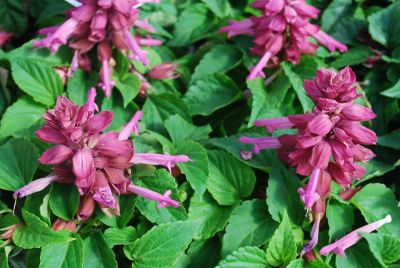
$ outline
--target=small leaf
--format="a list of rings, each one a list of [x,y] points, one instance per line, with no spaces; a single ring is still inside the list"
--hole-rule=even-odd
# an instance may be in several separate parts
[[[65,220],[72,220],[74,217],[78,207],[80,199],[80,196],[75,185],[54,183],[50,195],[49,204],[52,211],[55,215]]]
[[[110,248],[114,247],[116,245],[125,245],[133,243],[137,238],[137,233],[135,228],[131,226],[130,226],[125,227],[120,229],[118,228],[111,228],[107,229],[104,233],[104,238],[106,242]]]
[[[264,268],[269,267],[268,263],[266,259],[266,255],[264,251],[256,247],[246,246],[248,247],[243,247],[234,252],[221,261],[216,268],[233,268],[237,267],[244,268]]]
[[[84,240],[84,263],[83,267],[110,268],[117,267],[117,262],[115,256],[113,252],[107,244],[104,238],[100,232],[96,231],[93,234]]]
[[[126,73],[121,77],[114,77],[114,78],[116,82],[116,87],[120,92],[123,98],[124,107],[126,108],[129,103],[138,95],[140,87],[140,80],[138,76],[133,74],[134,73]]]
[[[352,230],[352,226],[354,223],[354,217],[353,208],[349,205],[341,203],[333,199],[331,199],[327,205],[326,214],[328,220],[329,228],[329,237],[331,242],[335,241],[337,238],[341,237]]]
[[[287,265],[296,258],[297,250],[294,236],[287,213],[284,213],[282,221],[278,228],[274,233],[269,243],[267,250],[267,260],[269,264],[274,266]]]
[[[241,198],[249,196],[253,190],[256,178],[253,170],[243,163],[235,159],[234,157],[223,151],[218,151],[208,151],[209,163],[209,177],[207,183],[207,188],[217,202],[222,205],[230,205],[237,204]]]
[[[67,92],[68,96],[74,103],[78,105],[82,105],[86,103],[88,91],[91,87],[95,87],[98,78],[97,73],[93,72],[87,73],[80,69],[78,69],[74,72],[73,76],[68,78],[67,88]]]
[[[171,138],[173,143],[176,145],[178,145],[187,140],[190,141],[204,140],[207,139],[209,134],[212,130],[209,125],[199,127],[194,125],[190,123],[184,119],[179,115],[171,115],[164,123]]]
[[[264,201],[260,200],[252,200],[250,201],[244,201],[240,206],[235,209],[226,229],[226,232],[223,238],[222,247],[222,255],[225,256],[243,246],[260,246],[266,243],[272,236],[278,224],[272,220],[271,216],[268,213],[267,207]]]
[[[25,139],[12,139],[5,144],[0,147],[0,172],[1,176],[0,183],[0,188],[5,190],[14,191],[24,186],[30,182],[36,170],[38,165],[38,161],[39,153],[37,149],[29,140]]]

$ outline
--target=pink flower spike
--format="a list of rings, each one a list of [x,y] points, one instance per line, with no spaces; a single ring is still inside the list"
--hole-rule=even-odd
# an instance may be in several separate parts
[[[304,198],[305,208],[306,206],[307,210],[310,210],[313,205],[319,198],[319,196],[316,190],[317,190],[318,181],[320,176],[320,170],[319,168],[315,168],[312,172],[306,190],[304,194]]]
[[[145,198],[148,199],[158,202],[157,208],[164,208],[170,206],[172,206],[176,208],[179,207],[179,202],[176,201],[170,198],[171,192],[171,190],[168,190],[162,195],[158,193],[145,188],[131,184],[127,187],[128,191],[129,191]]]
[[[357,243],[358,241],[362,239],[361,233],[370,233],[375,230],[387,223],[391,223],[392,219],[390,215],[388,215],[384,218],[359,228],[346,235],[340,239],[331,244],[324,247],[320,250],[320,254],[325,256],[332,251],[335,255],[345,256],[345,250],[350,247]]]
[[[190,161],[189,157],[185,155],[181,155],[173,156],[165,154],[140,153],[136,154],[135,153],[132,159],[131,158],[131,163],[136,164],[160,165],[167,167],[170,172],[171,172],[171,168],[175,166],[177,162],[186,162]]]
[[[44,189],[49,185],[54,182],[63,178],[57,175],[53,174],[49,175],[49,176],[35,180],[14,192],[13,197],[15,199],[24,197],[43,190]]]
[[[258,63],[252,69],[248,77],[247,76],[247,80],[252,80],[258,77],[265,77],[265,74],[263,73],[263,69],[266,65],[272,56],[272,53],[268,51],[269,52],[266,52]]]
[[[276,137],[265,137],[259,138],[243,137],[239,137],[239,142],[246,144],[253,144],[253,150],[251,151],[257,154],[263,149],[277,149],[281,148],[281,144],[278,138]]]
[[[267,130],[269,133],[273,133],[276,129],[285,129],[292,128],[294,125],[290,120],[288,117],[279,117],[281,118],[264,119],[260,120],[256,120],[254,123],[255,126],[265,126]]]
[[[129,123],[125,125],[124,129],[119,133],[118,139],[122,141],[123,140],[127,140],[132,132],[137,136],[139,135],[139,127],[138,123],[142,116],[142,112],[141,111],[137,111],[129,122]]]
[[[96,89],[93,87],[89,90],[88,95],[88,100],[86,104],[86,108],[88,112],[92,112],[100,110],[95,102],[96,94],[97,96]]]

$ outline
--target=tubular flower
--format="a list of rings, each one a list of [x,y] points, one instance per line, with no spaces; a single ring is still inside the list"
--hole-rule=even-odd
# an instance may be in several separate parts
[[[301,54],[314,54],[319,45],[324,46],[333,53],[336,50],[343,52],[347,51],[347,47],[320,30],[318,26],[311,24],[308,20],[318,18],[319,10],[309,5],[303,0],[294,1],[290,0],[257,0],[251,5],[262,12],[262,16],[251,16],[250,18],[240,21],[229,21],[230,25],[221,28],[219,32],[227,32],[229,37],[246,34],[253,37],[254,45],[251,49],[251,53],[255,55],[262,56],[260,60],[252,69],[247,80],[265,76],[262,70],[269,62],[278,63],[281,56],[286,60],[295,64],[299,63]],[[309,37],[313,38],[318,43],[310,42]]]
[[[160,1],[122,0],[107,1],[101,0],[82,0],[80,3],[75,1],[77,6],[67,12],[67,19],[62,25],[58,26],[41,29],[39,33],[47,36],[46,37],[33,43],[36,47],[47,47],[55,54],[61,45],[67,45],[74,50],[74,54],[71,64],[69,76],[79,67],[86,71],[91,70],[91,63],[87,53],[97,46],[98,58],[101,66],[99,86],[104,90],[108,98],[115,83],[111,79],[114,62],[112,58],[112,47],[114,46],[123,53],[128,55],[130,59],[140,60],[145,66],[149,64],[145,51],[142,50],[140,46],[153,46],[160,45],[161,41],[152,38],[147,34],[141,36],[141,32],[155,33],[155,29],[145,20],[140,20],[138,7],[145,3],[157,3]],[[134,28],[134,35],[130,32]]]
[[[305,176],[310,176],[309,182],[305,187],[298,190],[307,212],[311,210],[318,222],[325,211],[324,200],[330,195],[330,188],[327,187],[332,179],[345,189],[349,188],[353,179],[361,179],[366,169],[357,162],[366,162],[375,156],[373,152],[363,146],[376,144],[376,134],[371,130],[361,125],[360,122],[373,119],[375,115],[370,109],[353,103],[353,100],[360,96],[355,89],[355,75],[349,67],[338,72],[323,69],[318,71],[317,75],[313,80],[304,82],[305,90],[315,104],[314,112],[308,112],[302,115],[292,115],[283,118],[256,120],[255,126],[263,126],[271,133],[278,129],[292,128],[298,130],[296,135],[282,135],[278,137],[266,137],[258,138],[240,137],[239,142],[252,145],[252,151],[241,154],[247,158],[263,149],[277,149],[279,158],[287,165],[295,167],[298,174]],[[318,223],[312,231],[313,239],[305,248],[311,250],[316,244]]]
[[[42,190],[53,182],[64,183],[74,183],[81,196],[81,202],[77,213],[78,219],[85,220],[92,214],[96,203],[107,213],[118,214],[119,208],[117,196],[121,194],[128,194],[133,193],[155,201],[159,203],[158,207],[179,206],[178,202],[170,198],[171,191],[167,191],[163,195],[141,187],[134,185],[129,177],[131,165],[138,164],[163,165],[170,170],[176,163],[189,161],[188,157],[184,155],[175,156],[156,154],[135,154],[132,141],[128,140],[132,132],[138,135],[138,123],[142,113],[138,111],[120,133],[116,132],[102,132],[112,123],[113,113],[109,111],[95,113],[97,107],[94,103],[95,91],[91,88],[87,104],[80,107],[76,105],[66,97],[58,97],[55,108],[48,111],[44,116],[46,122],[42,128],[37,131],[37,135],[41,140],[55,145],[45,151],[39,159],[40,163],[54,166],[52,174],[44,178],[36,180],[14,192],[14,198],[23,197]]]

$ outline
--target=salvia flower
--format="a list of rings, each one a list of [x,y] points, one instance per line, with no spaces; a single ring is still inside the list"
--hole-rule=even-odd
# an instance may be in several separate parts
[[[255,55],[262,56],[260,60],[252,69],[248,77],[249,80],[259,77],[265,77],[262,70],[267,64],[271,62],[276,65],[281,57],[285,60],[289,61],[295,64],[299,63],[301,54],[314,54],[319,44],[325,47],[332,52],[336,50],[343,52],[347,51],[347,47],[343,44],[337,41],[319,29],[319,27],[309,22],[310,19],[317,19],[319,10],[309,5],[303,0],[257,0],[251,6],[261,11],[262,16],[251,16],[250,18],[240,21],[230,21],[230,25],[220,29],[221,32],[227,32],[229,37],[246,34],[253,37],[254,46],[251,49],[251,53]],[[316,42],[309,41],[311,36]]]
[[[112,47],[115,47],[123,53],[128,55],[130,59],[139,60],[145,65],[149,65],[149,61],[146,55],[146,51],[142,50],[140,46],[153,46],[160,45],[161,41],[152,38],[147,34],[140,34],[144,32],[154,33],[155,29],[145,20],[140,20],[138,7],[142,4],[147,3],[157,3],[160,1],[122,0],[105,1],[103,0],[82,0],[79,5],[67,11],[67,20],[60,26],[45,28],[39,31],[40,34],[46,35],[46,37],[33,43],[36,47],[47,47],[55,54],[61,45],[67,45],[74,50],[74,55],[71,63],[70,72],[70,76],[79,67],[86,71],[91,70],[91,62],[86,54],[97,46],[98,59],[101,65],[99,86],[104,90],[108,98],[115,83],[111,79],[114,62],[112,58]],[[134,33],[130,32],[134,28]]]
[[[373,119],[375,115],[370,109],[354,103],[353,100],[360,96],[356,91],[356,81],[355,76],[351,69],[347,67],[339,71],[321,69],[313,80],[304,82],[305,90],[315,104],[314,111],[303,114],[273,119],[255,120],[255,126],[264,126],[271,134],[277,129],[297,129],[297,134],[291,135],[286,134],[278,137],[264,137],[260,138],[240,137],[239,142],[252,145],[252,152],[242,152],[242,156],[249,158],[253,154],[265,149],[277,149],[279,158],[287,165],[295,167],[298,174],[310,177],[308,184],[298,190],[299,194],[305,205],[307,212],[311,211],[316,214],[325,212],[324,201],[330,194],[329,186],[331,179],[344,188],[349,188],[353,179],[360,179],[365,172],[365,168],[358,162],[366,162],[375,156],[373,152],[364,146],[376,144],[376,134],[371,130],[361,125],[361,122]],[[319,222],[312,233],[314,239],[305,248],[310,250],[316,245],[315,240]],[[320,215],[316,215],[315,219],[320,219]]]
[[[389,223],[393,220],[389,214],[384,218],[359,228],[346,235],[333,243],[324,247],[320,251],[320,255],[326,255],[332,252],[337,255],[345,256],[345,250],[350,247],[357,243],[358,241],[362,239],[362,233],[370,233],[375,230],[379,228],[385,224]]]
[[[108,214],[119,214],[118,195],[133,193],[155,201],[159,203],[158,207],[179,206],[178,202],[170,198],[171,191],[162,194],[134,185],[130,178],[130,168],[135,164],[144,164],[165,166],[170,170],[179,162],[186,162],[190,159],[184,155],[173,156],[169,155],[143,153],[139,154],[134,153],[134,147],[129,139],[131,132],[138,136],[138,122],[142,114],[139,110],[124,127],[121,132],[102,132],[112,123],[113,113],[109,111],[94,113],[98,109],[94,102],[95,92],[93,88],[89,92],[88,102],[80,107],[76,105],[66,97],[58,97],[55,108],[48,111],[44,116],[46,123],[36,133],[40,139],[55,145],[45,151],[39,158],[40,163],[53,166],[53,172],[49,176],[34,181],[18,190],[14,194],[14,198],[23,197],[42,190],[53,182],[64,183],[74,183],[81,196],[81,202],[77,212],[78,219],[85,220],[92,214],[96,203]]]

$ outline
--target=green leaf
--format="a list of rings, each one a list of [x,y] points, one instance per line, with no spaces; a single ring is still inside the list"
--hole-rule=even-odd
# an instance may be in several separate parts
[[[400,80],[398,80],[398,82],[394,85],[388,89],[385,90],[380,93],[381,94],[387,97],[394,98],[400,98]]]
[[[132,103],[126,108],[123,107],[123,103],[121,96],[118,95],[120,94],[114,94],[117,92],[114,92],[112,98],[104,98],[102,104],[101,109],[102,111],[106,110],[114,112],[114,116],[111,124],[108,128],[107,130],[115,130],[120,131],[126,123],[130,122],[129,121],[137,110],[140,109],[135,105],[137,104]]]
[[[272,169],[269,177],[267,191],[267,198],[268,210],[274,220],[280,222],[282,221],[284,214],[287,214],[293,223],[301,224],[305,216],[304,206],[297,191],[301,186],[298,178],[293,170],[289,170],[278,160],[274,159],[272,162]]]
[[[92,235],[85,239],[84,244],[84,263],[83,267],[110,268],[117,267],[117,262],[115,256],[113,252],[107,244],[104,238],[100,232],[94,231]]]
[[[1,176],[0,183],[0,188],[5,190],[14,191],[22,187],[31,181],[34,174],[37,168],[38,164],[37,160],[39,156],[39,153],[37,149],[29,140],[25,139],[12,139],[5,144],[0,147],[0,172]]]
[[[256,177],[252,169],[229,154],[222,151],[218,151],[208,151],[209,163],[209,175],[207,183],[207,188],[217,202],[222,205],[231,205],[239,203],[241,198],[249,196],[252,192],[255,184]]]
[[[234,46],[221,44],[216,46],[206,53],[201,60],[195,69],[192,78],[192,82],[202,78],[204,78],[208,75],[219,73],[224,73],[228,71],[238,65],[242,57],[242,53]]]
[[[218,264],[217,268],[233,268],[237,267],[244,268],[264,268],[269,267],[268,263],[266,259],[266,255],[264,251],[256,247],[247,246],[240,248],[224,259]]]
[[[398,15],[400,12],[400,3],[397,2],[384,9],[373,14],[368,17],[369,27],[369,32],[374,40],[387,47],[392,48],[400,43],[400,18]]]
[[[285,62],[281,64],[285,74],[286,74],[293,88],[296,93],[303,108],[303,111],[312,111],[313,105],[313,104],[309,97],[307,96],[303,86],[303,81],[297,73],[293,71],[292,67],[289,63]]]
[[[142,268],[146,267],[169,268],[181,257],[191,241],[194,234],[198,226],[194,222],[184,221],[162,224],[154,227],[139,239],[135,241],[132,245],[125,246],[124,251],[133,262],[132,267]]]
[[[349,65],[355,65],[360,64],[367,60],[369,56],[373,55],[373,52],[366,46],[357,46],[350,49],[345,53],[340,55],[338,58],[331,63],[334,68],[339,69]]]
[[[37,124],[41,119],[43,113],[47,110],[42,105],[34,102],[30,97],[25,96],[18,99],[15,103],[8,107],[2,117],[0,124],[0,138],[4,138],[17,133],[20,131],[25,130]],[[18,118],[18,120],[14,119]]]
[[[71,267],[78,268],[83,268],[83,259],[84,251],[83,253],[84,245],[83,240],[77,235],[75,235],[75,240],[71,242],[67,243],[61,243],[42,248],[40,256],[40,263],[39,268],[46,268],[50,267],[55,268],[67,268]]]
[[[189,256],[191,261],[189,267],[194,268],[215,267],[220,259],[220,251],[221,247],[220,242],[218,236],[210,239],[204,240],[195,240],[191,243],[187,253]]]
[[[103,213],[100,213],[99,218],[102,222],[110,226],[117,228],[122,228],[126,226],[129,222],[131,219],[133,215],[136,202],[136,196],[132,194],[128,194],[130,195],[121,195],[119,198],[120,214],[119,216],[113,215],[110,219],[110,217]]]
[[[219,74],[209,75],[195,81],[189,88],[184,98],[187,103],[189,108],[192,115],[210,115],[215,111],[228,105],[239,99],[242,94],[240,90],[236,84],[232,79],[225,75]]]
[[[350,16],[353,10],[352,5],[352,0],[332,0],[334,1],[330,1],[330,3],[328,7],[324,10],[324,12],[321,17],[321,28],[325,31],[329,33],[334,26],[339,22],[341,18],[343,18],[347,16]]]
[[[393,191],[386,187],[385,185],[376,183],[371,183],[362,188],[351,200],[351,203],[357,207],[361,212],[368,223],[372,223],[385,217],[389,214],[393,216],[393,219],[391,223],[386,224],[378,229],[378,231],[383,233],[390,234],[400,239],[400,229],[397,227],[400,226],[400,218],[393,215],[399,215],[400,209],[394,195]]]
[[[137,233],[135,228],[131,226],[130,226],[125,227],[120,229],[118,228],[111,228],[107,229],[104,233],[104,238],[106,242],[110,248],[114,247],[116,245],[127,245],[132,243],[138,238]]]
[[[224,228],[228,221],[233,211],[234,207],[232,206],[220,206],[207,192],[202,195],[196,194],[191,198],[189,209],[189,220],[200,222],[200,225],[194,236],[195,239],[207,239],[211,237],[216,233],[220,231]]]
[[[0,14],[2,30],[9,32],[11,32],[15,35],[20,36],[24,33],[27,27],[28,23],[25,4],[27,4],[22,0],[0,0]]]
[[[335,241],[337,238],[341,237],[352,230],[352,226],[354,223],[354,217],[353,208],[349,205],[340,202],[333,199],[331,199],[327,205],[326,214],[328,220],[329,228],[329,237],[331,242]]]
[[[305,268],[305,261],[301,258],[302,259],[298,259],[291,261],[287,267],[288,268]]]
[[[78,69],[74,72],[73,76],[68,78],[67,89],[67,95],[74,103],[78,105],[82,105],[86,103],[88,91],[91,87],[95,87],[98,77],[97,73],[93,72],[87,73],[80,69]]]
[[[260,246],[266,243],[272,236],[278,224],[272,220],[271,216],[268,213],[267,207],[264,201],[255,199],[256,200],[244,201],[241,205],[235,209],[226,229],[226,232],[223,238],[222,247],[222,255],[225,256],[243,246]]]
[[[344,257],[340,256],[336,256],[336,268],[348,268],[371,267],[377,268],[382,267],[379,263],[375,258],[368,248],[367,244],[363,242],[358,242],[357,244],[351,247],[346,250],[346,256]]]
[[[191,161],[183,163],[177,163],[177,165],[183,174],[185,175],[191,186],[198,194],[203,194],[206,189],[209,172],[209,166],[207,152],[203,146],[198,143],[191,141],[186,141],[179,145],[176,151],[176,154],[183,154],[188,155]]]
[[[132,73],[126,73],[121,77],[114,77],[114,78],[116,82],[116,87],[120,92],[123,98],[124,107],[126,108],[127,105],[138,95],[140,87],[141,82],[138,76]]]
[[[378,137],[378,144],[382,146],[389,147],[398,150],[400,150],[400,142],[399,144],[400,136],[400,129],[398,129],[386,135]]]
[[[221,0],[217,1],[213,0],[202,0],[215,15],[220,18],[223,18],[232,16],[233,11],[231,6],[228,0]]]
[[[65,220],[72,220],[75,216],[80,200],[80,196],[75,185],[73,184],[64,184],[54,183],[50,195],[49,204],[52,211],[55,215]]]
[[[291,225],[287,213],[285,213],[281,222],[278,228],[274,233],[269,243],[267,250],[267,260],[269,264],[273,266],[288,265],[291,261],[295,259],[297,251],[295,240]]]
[[[217,20],[204,4],[198,3],[200,4],[189,5],[181,14],[175,26],[173,33],[173,38],[170,40],[169,45],[177,47],[181,47],[189,44],[199,40],[205,37],[214,31],[217,27]]]
[[[26,225],[22,227],[17,229],[14,233],[12,239],[15,244],[20,247],[27,249],[44,247],[59,243],[65,243],[74,240],[70,232],[64,231],[60,231],[56,232],[51,229],[47,224],[40,220],[40,218],[33,214],[25,210],[22,210],[22,215],[24,219]]]
[[[163,223],[184,220],[188,217],[184,207],[180,206],[179,208],[169,207],[161,209],[157,208],[158,203],[154,201],[146,199],[142,197],[138,197],[136,202],[136,206],[147,219],[158,224]],[[147,188],[162,194],[168,190],[172,190],[171,198],[175,200],[180,201],[178,192],[177,187],[176,180],[164,169],[160,169],[155,172],[154,177],[146,177],[135,180],[135,184],[139,186]]]
[[[190,123],[184,119],[179,115],[172,115],[166,120],[165,120],[164,124],[174,144],[178,145],[185,141],[192,141],[203,140],[208,139],[208,135],[212,130],[209,125],[199,127],[194,125]]]
[[[29,95],[36,101],[48,106],[54,105],[57,96],[61,95],[63,89],[63,85],[60,77],[48,64],[41,62],[28,59],[15,58],[11,62],[13,79],[19,87],[22,90]]]
[[[400,259],[400,239],[398,239],[388,235],[377,233],[362,233],[362,236],[368,241],[369,248],[375,257],[382,265],[394,263]]]

